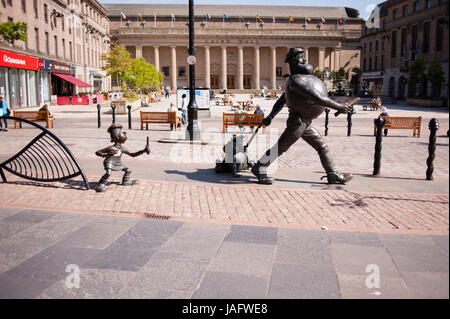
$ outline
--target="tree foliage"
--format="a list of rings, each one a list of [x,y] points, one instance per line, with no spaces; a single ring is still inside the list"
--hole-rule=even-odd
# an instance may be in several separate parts
[[[107,54],[103,54],[101,58],[105,61],[105,65],[102,69],[107,72],[107,74],[116,79],[118,83],[122,88],[126,88],[126,81],[128,73],[131,71],[132,65],[132,60],[130,54],[126,48],[126,47],[115,42],[111,46],[110,50]]]
[[[0,36],[2,41],[5,41],[13,45],[15,41],[19,40],[26,41],[27,39],[27,27],[28,29],[27,23],[21,22],[13,22],[9,21],[0,24]]]
[[[130,71],[127,74],[127,81],[132,85],[134,89],[145,91],[153,90],[162,85],[162,73],[157,71],[154,65],[146,62],[144,58],[140,57],[142,58],[133,59]]]
[[[418,84],[422,83],[427,81],[426,64],[422,59],[415,59],[411,64],[409,68],[409,76],[408,83],[411,94],[414,98],[417,94],[417,88]],[[424,95],[424,91],[418,94],[420,95]]]
[[[313,73],[313,75],[317,77],[318,78],[323,81],[324,79],[324,71],[322,71],[318,69],[316,69]]]
[[[427,72],[428,78],[432,86],[432,92],[433,97],[439,97],[440,95],[441,89],[444,84],[445,86],[445,73],[441,63],[439,61],[435,60],[434,61],[430,63],[427,69]]]

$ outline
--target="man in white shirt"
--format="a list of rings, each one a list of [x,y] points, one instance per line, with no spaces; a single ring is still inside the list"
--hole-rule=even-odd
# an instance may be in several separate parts
[[[177,117],[181,116],[181,112],[176,108],[173,102],[172,103],[171,101],[170,106],[167,111],[168,112],[176,112],[176,115]],[[173,124],[170,124],[170,129],[173,130]]]

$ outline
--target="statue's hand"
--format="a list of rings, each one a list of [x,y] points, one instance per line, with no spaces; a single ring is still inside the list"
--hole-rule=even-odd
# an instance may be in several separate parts
[[[348,105],[350,104],[344,103],[346,104],[341,104],[341,107],[337,109],[339,113],[348,114],[348,113],[352,113],[352,106]]]
[[[270,126],[272,119],[268,117],[265,117],[262,121],[262,125],[266,126]]]

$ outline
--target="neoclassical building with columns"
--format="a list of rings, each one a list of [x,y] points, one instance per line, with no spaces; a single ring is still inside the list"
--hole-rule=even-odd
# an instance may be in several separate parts
[[[345,7],[262,6],[232,5],[195,5],[196,87],[233,90],[256,89],[280,89],[284,87],[285,81],[283,75],[288,73],[288,66],[284,61],[288,49],[292,47],[301,47],[305,49],[307,61],[316,69],[331,72],[343,67],[351,71],[359,68],[360,37],[364,20],[360,18],[357,10]],[[165,75],[165,85],[173,89],[188,87],[188,5],[126,4],[104,4],[109,13],[111,37],[127,48],[133,57],[143,57]]]

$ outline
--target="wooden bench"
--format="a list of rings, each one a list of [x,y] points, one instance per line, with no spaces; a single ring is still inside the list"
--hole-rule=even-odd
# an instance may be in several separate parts
[[[226,133],[226,130],[228,126],[257,126],[261,123],[264,118],[264,114],[257,114],[237,113],[223,113],[223,132]],[[263,126],[263,130],[265,131],[265,126]]]
[[[143,130],[143,126],[145,122],[146,128],[147,131],[148,129],[148,124],[150,123],[169,124],[173,124],[175,127],[175,131],[179,126],[181,130],[182,117],[181,116],[177,116],[177,112],[152,112],[140,111],[141,126],[141,130]]]
[[[412,129],[413,131],[413,136],[415,136],[420,137],[421,127],[421,123],[422,117],[400,117],[384,116],[380,116],[380,118],[382,118],[386,120],[386,121],[385,125],[383,129],[385,130],[392,129]],[[376,127],[374,124],[374,135],[376,135]]]
[[[13,116],[16,117],[22,118],[35,122],[46,122],[46,127],[49,128],[49,127],[54,128],[54,119],[53,115],[50,115],[48,111],[18,111],[14,110],[13,112]],[[22,121],[16,120],[14,120],[14,128],[17,128],[17,122],[19,122],[19,127],[22,128]]]

